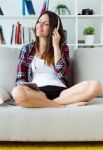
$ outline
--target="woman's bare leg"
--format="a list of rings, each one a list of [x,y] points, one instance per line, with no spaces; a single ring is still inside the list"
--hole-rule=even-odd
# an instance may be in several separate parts
[[[59,103],[49,100],[46,96],[45,93],[38,91],[33,90],[28,87],[19,85],[15,87],[14,88],[12,91],[12,93],[11,93],[17,104],[24,107],[34,107],[32,108],[39,107],[59,107],[57,108],[61,107],[65,107]]]
[[[12,95],[18,105],[25,107],[57,107],[64,107],[70,104],[78,103],[79,105],[83,105],[87,104],[88,101],[95,97],[99,95],[101,91],[101,86],[99,82],[95,81],[84,81],[72,87],[61,92],[60,96],[52,101],[47,98],[45,94],[46,93],[36,91],[31,89],[28,87],[24,86],[20,86],[20,85],[16,87],[12,90]]]
[[[70,88],[63,91],[61,93],[59,97],[54,99],[53,101],[61,104],[66,105],[70,104],[77,103],[81,105],[83,104],[81,103],[86,104],[87,104],[88,101],[95,97],[99,95],[101,91],[101,86],[99,82],[98,81],[94,81],[90,80],[91,81],[84,81],[80,83],[75,85]]]

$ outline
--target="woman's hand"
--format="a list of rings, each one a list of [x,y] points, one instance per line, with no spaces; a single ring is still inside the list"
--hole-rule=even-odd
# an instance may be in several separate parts
[[[56,27],[53,32],[52,38],[53,44],[54,49],[55,47],[59,47],[60,40],[61,38],[59,33],[57,29]]]

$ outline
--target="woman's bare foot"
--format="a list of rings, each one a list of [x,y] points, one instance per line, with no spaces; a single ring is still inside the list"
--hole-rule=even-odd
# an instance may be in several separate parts
[[[79,102],[71,104],[65,105],[65,107],[76,106],[83,106],[88,104],[88,102],[84,101],[86,102]]]

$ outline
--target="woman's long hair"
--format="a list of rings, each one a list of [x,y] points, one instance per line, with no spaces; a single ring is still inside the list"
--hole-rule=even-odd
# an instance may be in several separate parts
[[[58,31],[61,37],[59,45],[60,47],[60,49],[65,40],[64,35],[62,23],[60,17],[55,13],[51,11],[46,11],[40,15],[36,23],[36,24],[38,23],[41,16],[45,14],[47,14],[49,18],[49,22],[50,28],[48,40],[47,47],[42,57],[47,65],[49,66],[54,64],[54,51],[52,41],[52,35],[55,28],[56,27],[58,26],[58,19],[59,21],[59,25],[60,23]],[[36,36],[35,46],[39,52],[39,38],[40,37]],[[36,25],[35,27],[35,36],[36,34]]]

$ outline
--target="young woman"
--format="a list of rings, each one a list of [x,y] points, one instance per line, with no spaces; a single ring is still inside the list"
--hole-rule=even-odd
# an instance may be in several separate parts
[[[17,86],[12,90],[12,95],[18,105],[25,107],[66,107],[71,104],[75,104],[82,105],[87,104],[88,101],[100,94],[101,88],[100,83],[97,81],[89,80],[91,81],[84,81],[80,83],[69,88],[68,89],[67,78],[67,71],[69,64],[69,52],[68,47],[65,43],[65,39],[64,37],[62,24],[59,16],[53,12],[49,11],[46,11],[39,17],[35,27],[36,41],[32,43],[26,45],[21,49],[17,71],[17,77],[16,82]],[[17,84],[22,81],[27,82],[37,83],[41,91],[37,91],[32,89],[27,86]]]

